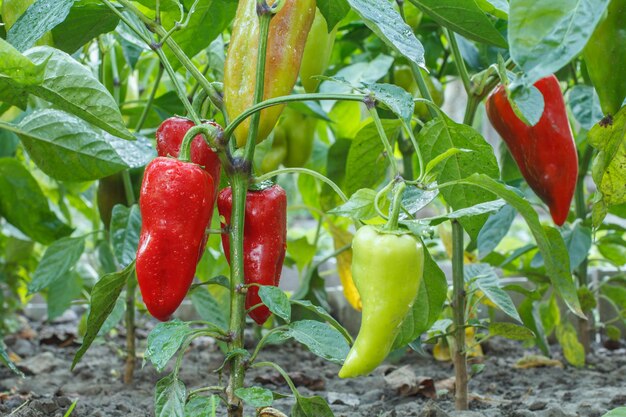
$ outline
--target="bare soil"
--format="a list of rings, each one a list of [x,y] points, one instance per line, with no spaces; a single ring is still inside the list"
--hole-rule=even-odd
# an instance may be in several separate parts
[[[538,354],[532,349],[524,349],[521,344],[503,339],[491,339],[485,347],[484,370],[472,378],[470,385],[471,398],[470,411],[455,412],[450,379],[454,374],[451,364],[421,357],[412,351],[400,356],[395,363],[386,363],[369,376],[357,379],[342,380],[337,377],[338,366],[317,357],[298,345],[268,346],[259,359],[275,361],[290,373],[301,393],[307,396],[318,395],[327,398],[336,417],[390,417],[409,416],[432,417],[599,417],[611,409],[626,405],[626,352],[624,348],[611,351],[595,345],[585,368],[579,369],[566,365],[564,369],[553,367],[517,369],[514,364],[526,354]],[[4,338],[9,351],[19,357],[19,367],[27,374],[25,378],[17,377],[4,367],[0,367],[0,416],[22,417],[62,417],[74,401],[79,400],[71,415],[75,417],[134,417],[153,416],[154,386],[161,377],[149,363],[142,367],[140,358],[133,385],[124,385],[121,380],[124,366],[123,352],[124,340],[123,330],[92,346],[74,371],[70,371],[72,359],[78,348],[76,337],[77,318],[71,314],[64,320],[51,324],[32,322],[21,333]],[[209,339],[200,339],[186,352],[181,377],[189,390],[218,383],[218,376],[212,371],[221,365],[222,355],[217,345]],[[288,395],[288,388],[273,369],[252,369],[247,376],[248,385],[259,385]],[[155,323],[146,322],[139,332],[139,353],[144,350],[148,329]],[[276,400],[274,407],[288,413],[293,402],[290,398]],[[411,383],[415,379],[428,388],[431,378],[437,393],[431,389],[417,390]],[[392,387],[389,382],[390,374],[405,378],[407,382]],[[565,363],[555,346],[555,358]],[[252,416],[254,410],[248,409],[245,416]],[[226,416],[223,407],[217,415]],[[399,373],[392,373],[405,366]]]

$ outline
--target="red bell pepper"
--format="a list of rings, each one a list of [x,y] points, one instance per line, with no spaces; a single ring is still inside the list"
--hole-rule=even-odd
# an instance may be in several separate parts
[[[142,217],[142,226],[136,261],[136,270],[139,286],[148,311],[156,318],[162,321],[168,320],[186,296],[194,277],[197,264],[203,252],[207,228],[211,220],[215,198],[215,187],[213,178],[197,164],[184,162],[171,158],[157,157],[146,167],[140,195],[140,209]]]
[[[254,283],[266,286],[278,286],[286,250],[286,222],[287,200],[285,191],[277,185],[262,190],[248,192],[246,201],[243,244],[244,248],[244,275],[246,284]],[[217,204],[220,215],[225,219],[223,226],[230,224],[232,207],[232,190],[229,186],[219,193]],[[263,305],[249,312],[249,316],[261,326],[268,319],[271,313],[267,307]],[[250,286],[247,292],[245,306],[248,309],[262,302],[258,294],[259,286]],[[222,243],[227,260],[230,264],[230,243],[228,234],[222,234]]]
[[[535,87],[542,93],[545,104],[544,112],[536,126],[529,126],[517,117],[512,108],[503,86],[498,86],[487,99],[486,106],[487,114],[492,124],[506,143],[523,176],[531,188],[548,206],[555,225],[561,225],[566,221],[575,189],[578,175],[578,157],[562,94],[557,78],[553,74],[536,82]]]
[[[188,130],[195,126],[194,122],[188,119],[180,117],[171,117],[163,122],[159,127],[156,133],[158,155],[165,157],[170,156],[176,158],[179,156],[180,148],[184,137]],[[201,135],[197,135],[192,142],[190,152],[191,161],[203,167],[212,177],[216,186],[219,186],[220,176],[221,164],[216,152],[212,150]],[[217,127],[218,125],[213,122],[206,122]]]

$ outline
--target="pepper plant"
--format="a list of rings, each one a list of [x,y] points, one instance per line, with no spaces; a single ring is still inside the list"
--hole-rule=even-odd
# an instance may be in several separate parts
[[[75,267],[83,253],[97,253],[103,275],[90,290],[83,342],[73,364],[78,363],[96,337],[126,313],[127,355],[126,380],[131,380],[135,362],[135,307],[163,321],[150,334],[145,356],[161,372],[175,355],[173,371],[156,384],[155,415],[193,415],[215,409],[219,398],[230,416],[244,416],[244,405],[256,408],[259,415],[284,415],[273,407],[275,392],[244,384],[250,368],[273,367],[284,377],[294,399],[292,416],[331,416],[332,410],[321,397],[303,398],[281,365],[258,359],[265,345],[294,339],[322,357],[343,366],[338,376],[353,377],[373,371],[393,349],[421,349],[424,333],[449,341],[456,374],[456,408],[467,409],[467,356],[474,344],[472,328],[489,337],[533,338],[547,352],[546,335],[555,330],[569,361],[580,364],[571,318],[580,318],[582,345],[589,346],[588,324],[598,294],[613,305],[623,320],[623,288],[618,275],[593,288],[586,278],[592,226],[599,235],[596,245],[604,260],[619,265],[624,228],[601,224],[607,213],[619,214],[625,198],[616,178],[623,178],[624,80],[598,70],[597,45],[622,36],[618,15],[623,1],[594,0],[572,10],[553,1],[496,1],[372,0],[109,1],[37,1],[31,4],[3,0],[2,15],[7,29],[0,40],[0,108],[2,133],[18,136],[21,144],[0,160],[3,176],[0,215],[28,238],[49,246],[31,283],[31,292],[45,290],[51,302],[54,282],[77,288],[61,278]],[[226,352],[218,384],[188,391],[178,375],[186,349],[198,336],[212,336]],[[363,323],[355,341],[326,310],[319,264],[336,257],[346,299],[363,312]],[[286,236],[286,213],[294,190],[301,194],[297,204],[318,221],[314,241],[291,245]],[[221,290],[228,314],[203,314],[200,321],[168,320],[188,293],[200,310],[221,310],[206,288]],[[456,119],[442,111],[442,86],[458,81],[468,97],[464,114]],[[435,225],[450,224],[451,291],[437,262]],[[529,244],[506,253],[497,248],[517,214],[525,221]],[[300,289],[290,297],[277,288],[285,255],[303,271]],[[489,117],[506,143],[500,161],[479,131],[485,98]],[[276,320],[250,351],[243,347],[246,316],[263,325],[272,313]],[[532,288],[501,287],[495,267],[528,275]],[[485,299],[518,324],[477,319],[476,311]],[[72,229],[56,216],[71,211],[86,213],[94,230]],[[50,178],[60,195],[52,210],[38,184]],[[334,251],[315,260],[314,254],[323,235],[331,237]],[[591,206],[584,181],[592,163],[597,190]],[[552,133],[555,123],[561,161],[543,143]],[[97,193],[75,189],[66,184],[99,180]],[[572,136],[561,97],[563,88],[575,123]],[[131,71],[140,88],[135,100],[127,100]],[[104,205],[107,183],[118,190],[114,201]],[[509,292],[522,292],[526,298],[516,309]],[[201,284],[191,284],[203,268],[210,271]],[[530,136],[541,148],[533,153],[524,142]],[[228,52],[221,37],[231,24]],[[94,215],[98,205],[109,235]],[[25,189],[33,196],[31,205],[22,204]],[[561,229],[553,227],[543,203],[551,209],[553,220]],[[313,253],[298,260],[304,246]],[[156,147],[145,138],[156,132]],[[211,218],[216,200],[220,218]],[[619,53],[611,65],[623,67]],[[135,188],[142,183],[138,207]],[[144,179],[132,178],[145,167]],[[136,281],[144,303],[137,301]],[[24,110],[16,119],[13,106]],[[93,14],[104,23],[95,26]]]

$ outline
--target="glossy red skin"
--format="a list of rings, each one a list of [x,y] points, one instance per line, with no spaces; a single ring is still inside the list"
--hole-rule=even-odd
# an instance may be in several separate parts
[[[545,105],[544,112],[538,124],[532,127],[525,124],[516,116],[506,96],[505,88],[498,86],[487,99],[486,110],[491,123],[506,143],[524,178],[536,194],[548,205],[554,223],[560,226],[566,221],[576,186],[578,171],[578,158],[575,144],[558,80],[552,75],[536,81],[535,86],[543,94]]]
[[[139,286],[145,303],[151,315],[162,321],[168,320],[186,296],[194,277],[197,264],[204,248],[206,229],[210,225],[215,197],[215,188],[213,178],[197,164],[182,162],[172,158],[157,157],[146,168],[140,195],[140,209],[142,217],[142,226],[136,261],[136,270]]]
[[[158,155],[166,157],[169,156],[176,158],[179,156],[180,147],[184,137],[188,130],[195,126],[194,122],[188,119],[180,117],[171,117],[163,122],[159,127],[156,133]],[[220,181],[220,177],[221,163],[216,153],[208,145],[201,135],[197,135],[192,142],[190,152],[191,161],[203,167],[212,177],[217,187]],[[212,125],[217,126],[214,122],[207,122]]]
[[[244,275],[246,284],[255,283],[267,286],[278,286],[285,256],[286,248],[286,236],[287,198],[285,192],[278,184],[261,191],[251,191],[247,194],[244,231]],[[217,205],[220,215],[224,217],[226,224],[230,224],[232,207],[232,191],[229,187],[224,189],[219,193]],[[255,322],[262,326],[271,314],[267,306],[260,306],[251,311],[249,315]],[[259,287],[254,286],[248,288],[245,305],[246,310],[262,302],[258,294]],[[228,234],[222,234],[222,243],[227,260],[230,264],[230,247]]]

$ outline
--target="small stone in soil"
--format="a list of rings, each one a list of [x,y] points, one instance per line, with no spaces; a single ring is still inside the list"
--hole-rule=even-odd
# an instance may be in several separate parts
[[[329,403],[332,404],[346,405],[347,406],[356,407],[360,405],[360,401],[357,395],[348,393],[328,392],[327,397]]]
[[[542,410],[546,408],[547,404],[545,401],[536,401],[534,402],[527,408],[531,411],[535,411]]]

